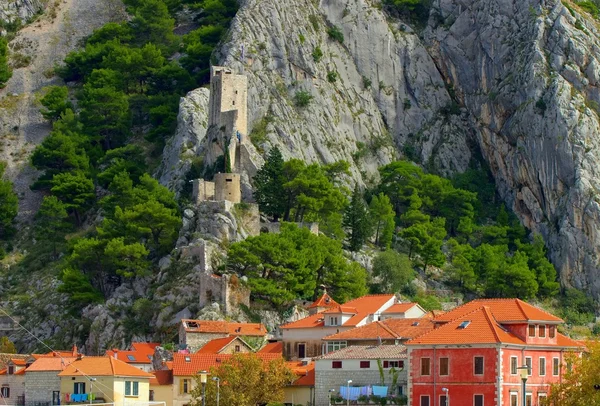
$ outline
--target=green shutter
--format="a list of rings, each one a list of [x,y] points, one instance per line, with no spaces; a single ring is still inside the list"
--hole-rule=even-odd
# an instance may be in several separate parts
[[[133,396],[138,396],[139,392],[139,382],[135,381],[133,383]]]
[[[125,396],[130,396],[131,394],[131,381],[125,381]]]

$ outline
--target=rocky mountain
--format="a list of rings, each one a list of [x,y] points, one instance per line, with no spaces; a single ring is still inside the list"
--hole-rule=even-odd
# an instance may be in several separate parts
[[[25,22],[35,15],[43,11],[47,3],[47,0],[8,0],[1,3],[0,6],[0,21],[7,23],[13,23],[18,20],[18,21]]]
[[[569,0],[433,0],[428,23],[418,29],[388,13],[379,0],[243,0],[228,34],[213,59],[248,77],[248,102],[250,138],[261,154],[278,145],[286,158],[293,157],[312,162],[329,163],[343,159],[351,163],[352,181],[370,184],[377,178],[377,167],[403,156],[445,176],[466,170],[471,163],[481,160],[492,170],[500,196],[528,228],[544,237],[563,284],[584,289],[600,299],[600,208],[598,195],[600,176],[595,162],[599,156],[600,70],[599,55],[600,33],[593,18]],[[6,136],[0,154],[20,195],[22,220],[35,212],[38,195],[27,188],[36,175],[27,164],[28,153],[48,134],[49,127],[37,110],[35,93],[58,80],[47,71],[96,26],[123,17],[117,0],[66,0],[56,11],[57,15],[22,30],[10,45],[31,58],[31,64],[15,69],[14,77],[0,93],[0,127]],[[234,220],[222,212],[216,225],[196,225],[200,213],[187,211],[175,252],[161,260],[159,276],[132,286],[122,286],[106,304],[92,307],[83,312],[91,332],[87,345],[91,349],[124,342],[128,334],[123,311],[149,292],[151,284],[161,284],[154,297],[165,305],[152,319],[153,326],[164,329],[172,319],[198,311],[196,292],[201,274],[186,254],[207,241],[216,245],[215,237],[202,232],[212,227],[219,234],[235,233]],[[177,133],[168,141],[156,175],[164,185],[181,192],[189,170],[205,149],[207,125],[208,89],[196,89],[181,100]],[[40,314],[56,314],[60,298],[46,295],[56,280],[45,280],[31,286],[35,297],[52,299]],[[44,337],[62,332],[72,338],[79,333],[56,320],[47,320],[37,329]],[[0,7],[0,11],[11,17],[42,4],[32,0],[22,0]],[[57,42],[43,40],[55,35]]]

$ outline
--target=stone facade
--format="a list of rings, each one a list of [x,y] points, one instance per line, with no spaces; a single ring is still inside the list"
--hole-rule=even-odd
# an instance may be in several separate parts
[[[205,201],[215,200],[215,183],[213,182],[206,181],[202,179],[197,179],[193,181],[193,189],[192,193],[193,197],[193,202],[196,204]]]
[[[201,287],[199,303],[201,308],[209,305],[213,303],[218,303],[221,309],[225,315],[229,315],[239,310],[239,305],[242,304],[248,307],[250,306],[250,289],[241,284],[237,276],[225,274],[219,275],[204,273],[201,276]]]
[[[60,398],[52,396],[54,391],[58,397],[61,387],[61,383],[60,379],[57,375],[59,371],[34,371],[30,372],[26,372],[25,387],[25,398],[28,404],[49,404],[47,405],[57,404],[52,401]]]
[[[215,175],[214,199],[218,201],[224,200],[229,201],[235,203],[241,203],[241,196],[240,175],[235,173],[219,173]]]
[[[202,347],[208,342],[214,339],[227,337],[230,334],[224,333],[214,333],[192,332],[186,332],[184,327],[180,324],[179,331],[179,343],[181,347],[185,347],[190,350],[191,353],[195,352]]]
[[[281,226],[281,222],[260,222],[260,229],[261,233],[280,233]],[[312,234],[319,235],[319,222],[297,222],[296,225],[300,228],[305,228],[309,229]]]
[[[6,404],[13,405],[19,405],[23,398],[25,393],[25,374],[14,375],[16,374],[5,374],[0,376],[0,387],[8,387],[10,391],[9,394],[10,396],[2,399]]]

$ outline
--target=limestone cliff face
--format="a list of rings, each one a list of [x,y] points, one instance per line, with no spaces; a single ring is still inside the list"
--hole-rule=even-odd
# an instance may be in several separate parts
[[[234,20],[230,39],[220,51],[220,63],[248,76],[249,120],[253,141],[257,146],[278,145],[286,156],[327,163],[344,159],[352,164],[353,179],[363,181],[377,174],[377,167],[402,154],[402,147],[409,143],[422,160],[430,160],[442,171],[464,170],[471,153],[465,142],[466,136],[460,138],[460,142],[443,142],[440,129],[446,127],[466,133],[461,116],[441,117],[439,110],[451,103],[443,81],[425,48],[414,34],[403,32],[394,24],[389,24],[384,14],[368,1],[328,0],[319,4],[306,0],[246,0]],[[308,92],[313,97],[307,107],[296,106],[295,97],[299,92]],[[326,29],[336,25],[344,35],[343,44],[329,37]]]
[[[12,23],[16,20],[26,21],[33,16],[43,10],[47,2],[46,0],[5,0],[0,3],[0,21]]]
[[[560,0],[436,0],[427,40],[438,67],[472,115],[480,147],[495,176],[500,194],[513,208],[526,226],[545,237],[552,260],[560,272],[562,282],[590,291],[596,298],[600,298],[600,266],[598,262],[600,250],[600,207],[599,203],[600,173],[597,163],[600,154],[598,109],[600,98],[599,33],[596,26],[574,7],[567,8]]]

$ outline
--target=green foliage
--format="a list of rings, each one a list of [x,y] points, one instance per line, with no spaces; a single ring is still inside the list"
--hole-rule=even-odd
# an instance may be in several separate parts
[[[66,234],[72,227],[68,220],[67,206],[55,196],[45,196],[36,217],[35,234],[37,239],[44,242],[52,244],[52,253],[55,258],[57,255],[57,246],[63,242]]]
[[[333,83],[337,82],[338,74],[336,71],[328,71],[327,74],[327,78],[328,82]]]
[[[387,250],[377,254],[373,262],[373,276],[374,282],[372,286],[375,293],[389,293],[398,292],[414,278],[415,274],[410,260],[407,255],[399,253],[393,250]]]
[[[392,240],[395,226],[394,211],[389,198],[384,193],[380,193],[372,198],[369,209],[369,215],[373,222],[375,241],[376,245],[386,249],[390,247]]]
[[[8,43],[5,37],[0,36],[0,89],[4,88],[7,82],[12,76],[12,70],[8,64]]]
[[[261,212],[273,217],[276,222],[285,212],[286,207],[285,202],[281,197],[285,195],[284,182],[285,184],[284,171],[284,161],[281,152],[276,146],[270,150],[268,154],[264,165],[257,173],[253,179],[254,185],[254,197],[259,206]]]
[[[559,314],[567,323],[572,324],[582,325],[590,323],[595,320],[595,315],[596,307],[593,299],[581,291],[573,288],[568,288],[560,298],[560,307]]]
[[[18,198],[13,189],[13,185],[10,181],[2,179],[4,174],[5,164],[0,161],[0,240],[5,240],[14,234],[14,220],[17,214],[18,208]]]
[[[343,219],[343,226],[349,230],[348,239],[349,247],[350,251],[359,251],[372,233],[372,225],[367,208],[360,190],[356,185],[350,203],[345,209]]]
[[[298,298],[315,298],[319,291],[319,286],[324,285],[335,299],[343,302],[351,298],[360,296],[366,292],[366,271],[357,264],[349,262],[343,255],[341,243],[322,235],[314,235],[307,229],[291,224],[282,224],[280,234],[271,234],[267,233],[232,244],[229,250],[227,262],[229,268],[241,276],[246,276],[254,298],[271,303],[276,306],[281,306]]]
[[[332,26],[327,29],[327,33],[331,39],[336,41],[340,43],[344,43],[344,37],[343,33],[340,28],[336,26]]]
[[[586,0],[584,1],[576,1],[576,4],[580,7],[587,12],[593,16],[591,17],[597,18],[600,14],[600,10],[599,6],[600,6],[597,1]]]
[[[318,46],[313,50],[312,55],[313,59],[317,64],[322,59],[323,55],[323,53],[320,47]]]
[[[1,338],[0,336],[0,353],[5,354],[16,354],[17,352],[16,348],[13,342],[6,336],[2,336]]]
[[[302,91],[297,91],[294,96],[294,102],[297,107],[304,107],[308,106],[313,98],[313,96],[308,91],[300,90]]]
[[[416,22],[422,24],[426,24],[429,14],[429,10],[431,6],[431,0],[383,0],[383,3],[389,7],[395,14],[402,16],[407,17]]]
[[[65,293],[69,295],[69,300],[74,308],[80,308],[93,303],[98,303],[102,301],[102,294],[92,286],[89,277],[77,270],[70,268],[66,268],[61,273],[60,279],[61,277],[62,284],[58,286],[57,291],[61,293]]]
[[[87,176],[84,172],[77,171],[56,174],[52,179],[51,184],[51,192],[65,205],[66,209],[74,215],[78,225],[81,225],[81,214],[92,204],[95,199],[95,188],[92,179]]]
[[[68,100],[68,89],[64,86],[52,86],[47,89],[46,94],[41,98],[40,103],[47,109],[41,113],[45,118],[54,121],[58,120],[64,112],[68,109],[72,110],[73,108],[72,104]]]

